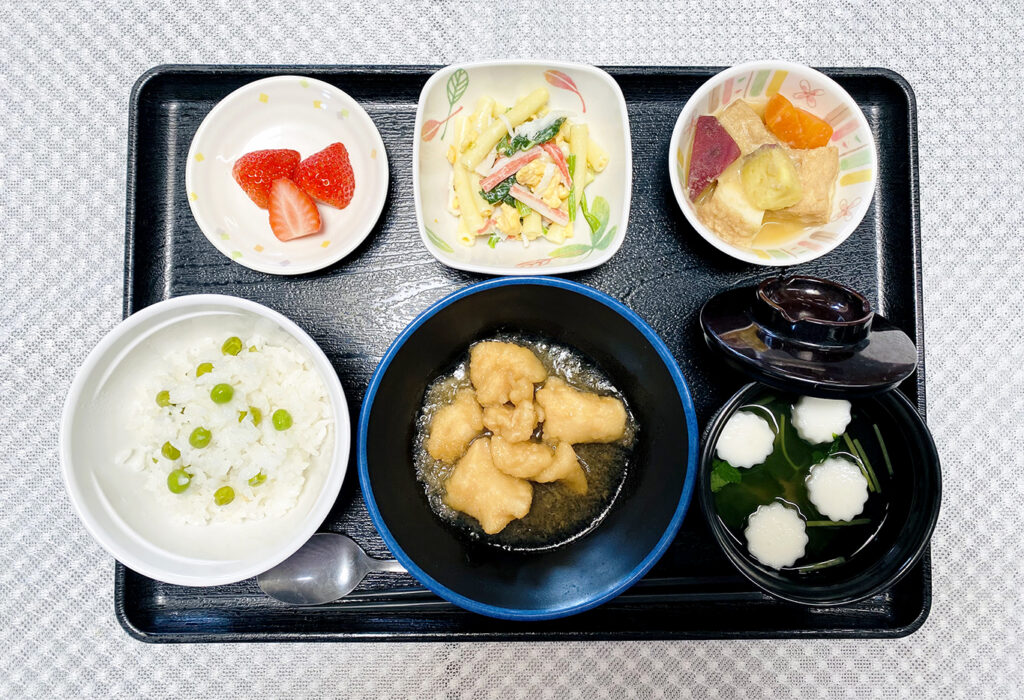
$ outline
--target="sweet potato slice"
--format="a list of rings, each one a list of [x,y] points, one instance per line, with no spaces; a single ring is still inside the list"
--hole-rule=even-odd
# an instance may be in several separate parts
[[[696,124],[687,180],[689,198],[694,202],[708,186],[717,179],[726,168],[740,156],[740,150],[736,143],[715,117],[709,116],[700,116]]]

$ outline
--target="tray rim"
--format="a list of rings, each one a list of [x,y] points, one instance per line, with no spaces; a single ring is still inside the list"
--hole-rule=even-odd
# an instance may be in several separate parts
[[[919,630],[929,616],[933,602],[930,543],[919,563],[924,584],[921,609],[910,622],[894,628],[792,630],[785,633],[729,630],[713,634],[650,632],[578,631],[434,632],[341,633],[235,632],[155,633],[142,629],[130,618],[125,601],[126,566],[114,561],[114,611],[117,622],[132,639],[147,643],[361,642],[537,642],[754,639],[893,639],[905,637]],[[128,122],[122,316],[126,317],[140,309],[134,308],[136,217],[135,203],[139,148],[139,105],[146,90],[155,79],[173,73],[198,76],[215,74],[270,75],[306,72],[316,77],[341,72],[360,75],[387,73],[414,75],[437,72],[444,64],[193,64],[167,63],[155,65],[141,74],[131,88],[128,105]],[[914,90],[906,78],[889,67],[813,67],[831,77],[876,76],[897,85],[907,102],[908,117],[907,136],[909,161],[911,277],[914,290],[914,335],[919,361],[913,378],[917,392],[916,409],[926,420],[926,408],[923,281],[921,246],[917,100]],[[611,65],[596,65],[615,78],[622,75],[700,76],[716,74],[729,66]]]

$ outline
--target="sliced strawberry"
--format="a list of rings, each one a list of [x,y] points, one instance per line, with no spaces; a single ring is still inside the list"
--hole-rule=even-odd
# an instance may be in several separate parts
[[[269,222],[275,236],[282,242],[317,233],[321,227],[321,219],[315,203],[295,182],[288,178],[275,179],[270,189],[269,204]]]
[[[301,158],[300,153],[290,149],[267,149],[248,153],[242,156],[235,162],[232,172],[235,180],[255,204],[264,210],[268,207],[271,184],[275,179],[292,176]]]
[[[339,141],[301,161],[295,171],[294,179],[307,194],[322,202],[340,209],[347,207],[353,197],[355,186],[355,178],[346,147]]]

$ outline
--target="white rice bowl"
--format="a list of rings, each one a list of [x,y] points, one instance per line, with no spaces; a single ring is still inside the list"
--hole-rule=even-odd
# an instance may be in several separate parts
[[[765,419],[749,411],[737,411],[726,423],[723,427],[716,444],[716,453],[719,458],[738,468],[750,468],[765,461],[773,453],[775,433]]]
[[[793,405],[791,415],[792,423],[801,438],[812,444],[831,442],[835,437],[844,433],[851,420],[851,403],[846,400],[835,400],[804,396]]]
[[[848,459],[838,456],[831,457],[812,467],[806,481],[809,500],[822,515],[834,521],[850,521],[862,512],[868,497],[868,483],[859,466]]]

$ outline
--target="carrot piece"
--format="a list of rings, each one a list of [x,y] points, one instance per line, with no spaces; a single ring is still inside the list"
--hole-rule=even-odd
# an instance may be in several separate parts
[[[765,112],[765,123],[768,129],[781,140],[793,148],[804,149],[816,148],[827,145],[833,131],[831,126],[825,121],[805,110],[795,107],[790,101],[777,92],[768,102]]]
[[[811,149],[826,146],[829,142],[833,133],[833,129],[826,121],[807,111],[802,109],[798,109],[801,121],[801,125],[804,145],[801,148]]]

